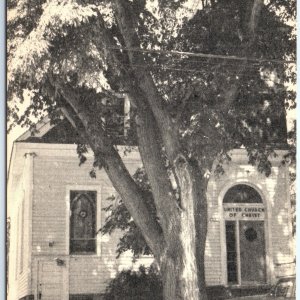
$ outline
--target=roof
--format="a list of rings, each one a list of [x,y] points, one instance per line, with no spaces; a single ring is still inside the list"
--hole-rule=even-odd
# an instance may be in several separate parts
[[[20,136],[16,141],[17,142],[57,144],[84,144],[83,140],[70,123],[67,118],[61,117],[60,121],[59,121],[54,124],[48,115],[36,124],[34,132],[29,130]],[[279,149],[287,149],[287,135],[286,118],[284,114],[280,113],[281,114],[275,115],[271,118],[266,116],[266,128],[261,133],[257,133],[266,140],[269,140],[268,144],[272,147]],[[126,133],[124,132],[125,126],[124,128],[125,118],[118,113],[119,118],[110,118],[113,120],[106,123],[108,135],[111,137],[115,145],[126,145],[124,144],[137,145],[134,127],[131,121],[130,123],[130,127],[126,128]],[[257,132],[257,121],[250,118],[248,121],[250,127]],[[260,124],[265,120],[259,120]]]
[[[55,124],[51,123],[49,116],[45,116],[41,121],[39,121],[36,125],[35,131],[28,130],[17,139],[16,142],[39,143],[44,143],[67,144],[73,144],[80,143],[80,137],[76,131],[68,121],[66,118],[62,118],[59,122]]]

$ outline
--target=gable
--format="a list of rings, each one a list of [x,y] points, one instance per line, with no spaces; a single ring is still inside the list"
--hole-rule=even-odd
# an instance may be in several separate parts
[[[66,118],[62,118],[57,124],[51,124],[49,117],[46,117],[36,125],[36,133],[29,130],[19,137],[15,142],[37,143],[56,144],[85,144],[82,138],[77,132],[71,124]],[[129,130],[128,125],[125,129],[124,121],[119,122],[119,119],[118,122],[110,122],[108,125],[107,131],[112,140],[115,145],[126,145],[124,144],[136,145],[136,138],[133,130]]]
[[[47,118],[47,120],[43,120],[43,125],[37,124],[37,132],[33,133],[29,131],[17,139],[18,142],[38,143],[42,143],[69,144],[74,144],[82,142],[82,140],[76,131],[72,126],[66,118],[62,119],[56,125],[51,124],[50,119]]]

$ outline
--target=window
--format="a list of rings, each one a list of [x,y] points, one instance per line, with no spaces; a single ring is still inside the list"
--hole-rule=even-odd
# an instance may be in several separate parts
[[[236,240],[236,229],[235,222],[231,221],[226,221],[226,240],[227,260],[227,269],[228,283],[235,284],[238,282],[237,269],[237,261]]]
[[[71,212],[70,223],[70,254],[89,254],[96,253],[96,199],[97,195],[96,191],[70,191],[70,208]]]
[[[241,203],[239,204],[246,203],[262,203],[262,201],[261,197],[257,191],[251,187],[247,185],[243,184],[238,184],[229,189],[226,193],[224,197],[223,203]]]

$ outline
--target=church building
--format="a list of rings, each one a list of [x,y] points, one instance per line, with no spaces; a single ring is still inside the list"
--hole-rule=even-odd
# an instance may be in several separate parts
[[[116,193],[103,169],[98,171],[96,178],[91,178],[89,173],[92,168],[93,156],[91,152],[87,155],[87,161],[80,166],[76,149],[78,138],[66,120],[62,120],[58,125],[52,125],[47,117],[37,125],[37,132],[34,136],[29,132],[25,133],[14,142],[8,178],[8,215],[10,222],[8,281],[9,300],[76,300],[91,300],[100,299],[109,281],[122,269],[135,267],[137,263],[132,262],[131,254],[125,254],[116,260],[116,247],[121,233],[114,233],[110,236],[102,235],[98,231],[107,216],[103,208],[109,204],[107,198]],[[205,264],[207,285],[222,285],[238,289],[269,286],[282,276],[294,274],[294,248],[292,240],[291,208],[289,190],[289,168],[281,163],[286,150],[276,150],[277,156],[272,158],[272,173],[267,177],[258,171],[256,167],[249,164],[246,149],[236,149],[231,152],[231,161],[224,164],[224,174],[217,176],[212,175],[208,187],[208,229]],[[132,174],[142,164],[136,148],[124,155],[124,145],[118,148],[126,165]],[[148,265],[153,260],[149,257],[141,259],[139,263]]]

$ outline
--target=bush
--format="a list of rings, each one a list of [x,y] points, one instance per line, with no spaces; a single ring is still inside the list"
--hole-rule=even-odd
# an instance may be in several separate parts
[[[154,266],[150,266],[150,268],[145,268],[144,266],[140,266],[138,271],[126,270],[120,272],[109,284],[103,297],[104,300],[163,300],[162,291],[162,283],[161,278],[158,271]]]

